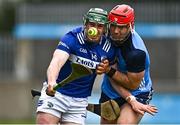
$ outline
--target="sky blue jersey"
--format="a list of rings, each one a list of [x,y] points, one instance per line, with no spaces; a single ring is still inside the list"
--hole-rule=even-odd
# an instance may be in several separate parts
[[[148,52],[143,41],[139,35],[134,31],[133,31],[130,38],[131,40],[126,41],[125,46],[119,49],[118,54],[118,70],[122,72],[126,73],[128,68],[126,64],[126,62],[124,58],[124,55],[129,52],[133,50],[138,49],[144,51],[146,55],[145,58],[145,74],[140,84],[139,88],[135,89],[137,90],[129,91],[133,94],[131,95],[137,95],[144,92],[149,92],[151,90],[152,86],[152,82],[150,76],[150,60]],[[120,97],[120,95],[115,91],[111,85],[107,75],[105,75],[103,79],[102,85],[101,87],[103,92],[109,97],[113,99],[116,98]]]
[[[95,70],[96,66],[100,63],[102,59],[106,58],[113,63],[115,56],[116,53],[114,48],[112,44],[107,40],[105,36],[102,37],[100,43],[90,43],[85,41],[84,36],[84,29],[83,27],[79,27],[69,32],[62,37],[57,47],[57,49],[59,49],[66,52],[70,55],[69,59],[67,61],[60,71],[59,74],[58,78],[56,82],[58,83],[67,77],[71,72],[71,63],[77,63],[85,66],[93,70],[93,74],[79,78],[65,85],[57,90],[59,92],[66,95],[74,97],[80,97],[78,98],[90,96],[95,78],[96,76]]]

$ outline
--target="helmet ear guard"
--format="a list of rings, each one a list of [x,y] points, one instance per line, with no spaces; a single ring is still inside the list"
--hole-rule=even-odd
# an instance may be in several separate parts
[[[83,25],[86,25],[88,18],[87,20],[87,16],[86,13],[83,17]]]

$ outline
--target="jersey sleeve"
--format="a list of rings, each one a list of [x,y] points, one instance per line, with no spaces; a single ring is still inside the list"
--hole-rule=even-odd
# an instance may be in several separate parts
[[[74,36],[72,32],[70,32],[66,34],[60,39],[59,45],[58,43],[57,49],[63,50],[64,51],[70,54],[74,45],[75,41],[74,43],[75,40]]]
[[[137,73],[145,70],[145,66],[146,54],[145,52],[139,49],[135,49],[135,50],[129,52],[127,55],[126,59],[127,69],[129,72],[133,72]]]
[[[118,59],[117,60],[118,55],[117,50],[119,49],[115,48],[114,49],[112,56],[110,60],[110,65],[115,65],[113,64],[117,63]]]

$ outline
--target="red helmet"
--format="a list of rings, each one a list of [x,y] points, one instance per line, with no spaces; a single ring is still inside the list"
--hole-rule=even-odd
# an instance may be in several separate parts
[[[127,24],[131,23],[132,28],[134,25],[134,9],[132,8],[128,5],[122,4],[123,5],[118,5],[113,8],[109,13],[108,15],[108,19],[111,23],[112,22],[119,24]]]

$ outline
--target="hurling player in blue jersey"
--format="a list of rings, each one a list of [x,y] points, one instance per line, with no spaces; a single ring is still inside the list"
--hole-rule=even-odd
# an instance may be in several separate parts
[[[152,86],[152,82],[150,76],[150,61],[148,52],[146,48],[142,39],[134,29],[134,10],[128,5],[122,4],[124,5],[117,5],[110,11],[108,15],[109,25],[109,32],[108,37],[111,42],[118,48],[119,48],[117,52],[118,56],[116,65],[110,66],[108,60],[103,60],[97,68],[96,72],[99,74],[105,73],[102,85],[102,91],[100,101],[101,103],[106,101],[112,99],[116,100],[120,107],[120,116],[116,120],[112,121],[108,121],[102,118],[101,119],[101,124],[109,124],[107,123],[116,124],[138,124],[142,118],[145,112],[147,112],[153,115],[157,112],[157,108],[152,105],[148,105],[150,100],[152,99],[152,95],[153,91]],[[131,94],[123,90],[128,89],[131,93]]]
[[[41,90],[41,95],[38,102],[37,113],[37,121],[36,119],[37,124],[84,124],[86,116],[86,108],[88,104],[87,97],[91,95],[92,87],[96,76],[95,67],[100,63],[103,58],[107,58],[107,59],[112,61],[115,57],[115,53],[111,43],[106,40],[105,34],[107,26],[107,11],[99,8],[91,8],[85,15],[83,19],[84,21],[84,25],[73,30],[64,35],[61,39],[53,55],[53,57],[47,70],[47,79],[45,83],[44,81],[42,92]],[[67,84],[60,88],[56,92],[52,89],[55,85],[67,77],[71,72],[71,63],[77,63],[85,66],[93,70],[93,74],[79,78]],[[98,32],[96,36],[89,36],[87,32],[90,27],[96,28]]]

